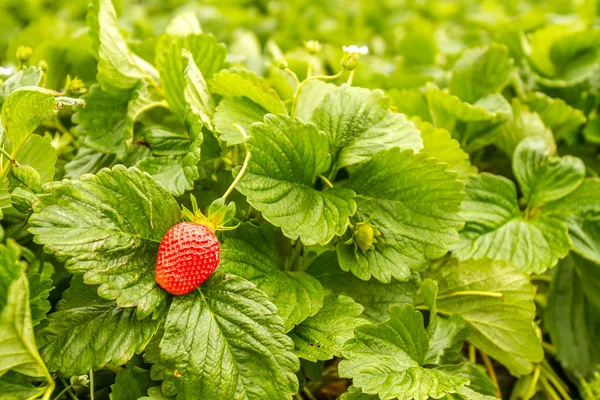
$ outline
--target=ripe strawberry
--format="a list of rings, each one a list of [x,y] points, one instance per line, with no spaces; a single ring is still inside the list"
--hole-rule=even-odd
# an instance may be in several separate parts
[[[155,279],[158,284],[168,292],[174,295],[182,295],[191,292],[206,280],[218,267],[220,260],[220,246],[213,230],[202,224],[187,222],[182,222],[172,227],[164,236],[160,244],[156,265]]]

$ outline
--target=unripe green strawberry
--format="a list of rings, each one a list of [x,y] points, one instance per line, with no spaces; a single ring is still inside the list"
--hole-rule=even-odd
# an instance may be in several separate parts
[[[376,241],[375,236],[375,231],[372,226],[368,223],[362,223],[357,225],[355,230],[354,237],[354,241],[359,249],[363,252],[366,252],[371,249]]]
[[[164,235],[159,248],[155,275],[156,281],[163,289],[172,294],[179,295],[190,293],[206,280],[218,267],[220,260],[220,246],[213,230],[204,225],[190,222],[183,222],[174,226]]]

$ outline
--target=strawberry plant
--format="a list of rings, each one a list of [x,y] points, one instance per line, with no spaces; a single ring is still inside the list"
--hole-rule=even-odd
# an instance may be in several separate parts
[[[0,399],[89,400],[271,400],[580,399],[600,398],[600,123],[600,32],[595,1],[356,1],[244,1],[226,2],[103,0],[41,2],[0,2],[0,237]]]

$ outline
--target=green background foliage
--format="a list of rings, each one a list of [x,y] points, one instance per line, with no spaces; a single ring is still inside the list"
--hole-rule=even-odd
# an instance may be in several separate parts
[[[600,122],[600,36],[599,3],[593,0],[507,1],[462,0],[298,1],[97,0],[87,1],[0,0],[0,399],[159,400],[230,399],[380,400],[469,399],[600,399]],[[163,235],[197,203],[202,211],[226,220],[217,236],[221,246],[221,266],[201,287],[184,296],[172,296],[155,283],[156,256]],[[350,54],[343,46],[368,46],[368,54]]]

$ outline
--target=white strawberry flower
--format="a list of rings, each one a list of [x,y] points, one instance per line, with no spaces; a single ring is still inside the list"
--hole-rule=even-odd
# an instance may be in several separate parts
[[[349,55],[364,55],[368,54],[369,50],[367,46],[362,46],[360,47],[355,45],[351,45],[349,46],[343,46],[343,51]]]

